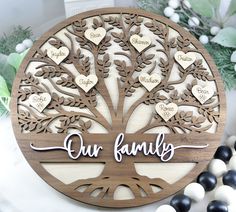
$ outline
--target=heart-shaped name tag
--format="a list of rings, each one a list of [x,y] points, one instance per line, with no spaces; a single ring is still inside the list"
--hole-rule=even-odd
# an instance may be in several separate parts
[[[40,112],[42,112],[48,105],[51,101],[51,97],[50,94],[46,93],[43,93],[39,94],[32,94],[29,98],[29,104],[33,107]]]
[[[81,74],[79,75],[75,78],[75,80],[76,84],[81,88],[87,93],[90,89],[96,85],[98,81],[98,79],[96,75],[91,74],[87,76]]]
[[[161,76],[155,73],[150,75],[147,73],[142,73],[141,75],[140,73],[139,80],[140,82],[149,92],[158,85],[161,81]]]
[[[175,59],[182,67],[183,68],[185,69],[195,62],[196,58],[196,56],[194,52],[189,52],[185,54],[183,51],[177,51],[174,56]]]
[[[132,35],[130,38],[130,42],[137,50],[139,52],[143,51],[144,49],[148,47],[151,43],[151,42],[150,38],[146,36],[140,37],[141,36],[134,34],[136,35]]]
[[[68,48],[63,46],[64,47],[61,47],[58,49],[54,47],[51,47],[51,48],[47,50],[47,54],[50,59],[52,59],[58,66],[69,54],[69,50]]]
[[[106,30],[102,27],[98,27],[98,28],[94,30],[95,29],[87,29],[84,34],[85,37],[92,42],[97,45],[100,43],[105,36],[106,34]]]
[[[197,98],[200,103],[203,104],[214,95],[214,88],[213,90],[212,86],[208,86],[202,87],[199,85],[195,85],[194,87],[193,85],[192,91],[193,95]]]
[[[164,104],[166,103],[161,102],[157,104],[156,104],[155,108],[157,113],[162,117],[165,121],[166,122],[176,114],[178,110],[178,106],[174,103]]]

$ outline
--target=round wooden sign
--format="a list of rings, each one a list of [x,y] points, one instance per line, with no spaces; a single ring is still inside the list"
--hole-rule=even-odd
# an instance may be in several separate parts
[[[35,171],[49,184],[59,191],[72,198],[89,204],[107,207],[134,207],[154,202],[174,194],[194,179],[207,165],[220,141],[225,121],[225,102],[223,85],[216,67],[209,55],[200,43],[187,31],[166,18],[137,9],[112,8],[95,10],[79,14],[59,24],[42,36],[30,50],[21,66],[14,83],[11,107],[12,122],[17,141],[26,159]]]

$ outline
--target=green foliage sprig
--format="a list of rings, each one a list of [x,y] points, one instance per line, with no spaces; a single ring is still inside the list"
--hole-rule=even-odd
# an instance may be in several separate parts
[[[0,117],[4,115],[7,115],[10,111],[9,106],[12,87],[13,82],[17,71],[23,59],[27,52],[27,50],[19,54],[15,52],[16,45],[26,39],[31,37],[32,35],[31,29],[29,28],[24,29],[22,26],[16,26],[18,27],[14,27],[13,32],[8,35],[4,34],[0,39]]]

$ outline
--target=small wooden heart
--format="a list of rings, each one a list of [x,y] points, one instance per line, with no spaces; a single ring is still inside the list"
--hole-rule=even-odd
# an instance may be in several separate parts
[[[130,42],[137,50],[139,52],[143,51],[144,49],[148,47],[151,43],[151,42],[150,38],[146,36],[140,37],[139,35],[135,34],[134,36],[133,34],[130,38]]]
[[[151,74],[146,73],[142,73],[141,75],[140,73],[139,80],[140,82],[149,92],[158,85],[161,81],[161,76],[155,73],[150,75]]]
[[[54,47],[51,47],[51,48],[47,50],[47,54],[50,59],[52,59],[58,66],[69,54],[69,50],[68,48],[63,46],[64,47],[61,47],[58,49]]]
[[[161,102],[157,104],[156,104],[155,108],[157,113],[162,117],[165,121],[166,122],[176,114],[178,110],[178,106],[174,103],[164,104],[166,103]]]
[[[195,62],[196,58],[196,56],[194,52],[189,52],[185,54],[183,51],[177,51],[174,56],[175,59],[182,67],[183,68],[185,69]]]
[[[203,104],[214,95],[214,91],[212,87],[213,86],[208,86],[202,87],[199,85],[195,85],[194,87],[193,85],[192,91],[193,95],[197,98],[200,103]]]
[[[43,93],[39,94],[32,94],[29,98],[29,104],[33,107],[40,112],[42,112],[48,105],[51,101],[51,97],[50,94],[46,93]]]
[[[100,43],[105,36],[106,34],[106,30],[102,27],[98,27],[98,28],[94,30],[95,29],[87,29],[84,34],[85,37],[92,42],[97,45]]]
[[[76,84],[81,88],[87,93],[90,89],[96,85],[98,81],[98,79],[96,75],[91,74],[87,76],[81,74],[79,75],[75,78],[75,80]]]

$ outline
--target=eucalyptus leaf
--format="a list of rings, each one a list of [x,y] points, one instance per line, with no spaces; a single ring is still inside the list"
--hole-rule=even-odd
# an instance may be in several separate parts
[[[17,53],[12,53],[8,56],[7,61],[8,63],[16,69],[16,72],[19,68],[19,67],[28,51],[28,49],[23,52],[19,54]]]
[[[5,55],[1,54],[0,55],[0,74],[5,80],[9,91],[11,92],[12,85],[15,77],[15,68],[9,64],[8,65],[7,58]]]
[[[219,44],[225,47],[227,47],[236,48],[236,29],[231,27],[226,27],[228,28],[225,28],[219,31],[219,32],[211,41]]]
[[[0,97],[10,97],[10,93],[7,86],[5,79],[1,76],[0,77]]]
[[[210,0],[189,0],[190,3],[194,11],[201,15],[202,16],[208,17],[212,17],[213,15],[213,8],[214,6],[208,1]]]
[[[230,4],[228,8],[227,14],[228,16],[232,16],[232,15],[236,14],[236,0],[231,0]]]

